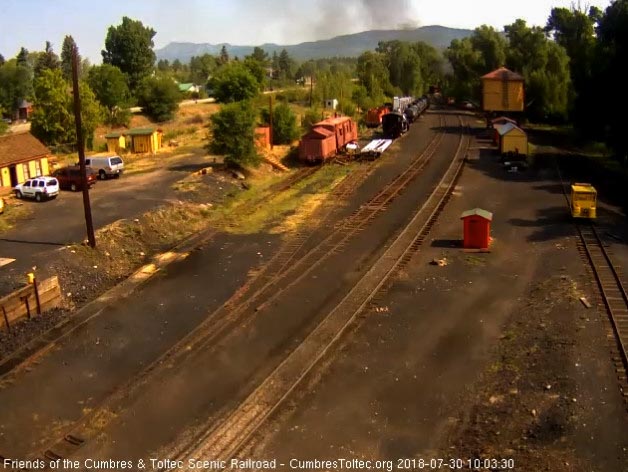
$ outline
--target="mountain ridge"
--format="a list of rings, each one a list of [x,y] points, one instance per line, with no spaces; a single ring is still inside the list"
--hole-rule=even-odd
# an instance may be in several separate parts
[[[273,43],[266,43],[257,46],[263,48],[270,56],[274,52],[278,53],[285,48],[290,55],[296,59],[303,60],[327,57],[358,57],[362,52],[375,49],[379,41],[399,40],[404,41],[423,41],[439,49],[446,48],[453,39],[460,39],[472,35],[472,30],[445,27],[440,25],[430,25],[412,29],[384,30],[371,30],[332,37],[332,38],[289,45],[281,45]],[[233,45],[229,43],[216,43],[169,42],[166,46],[155,51],[158,60],[165,59],[171,61],[178,59],[183,62],[188,62],[192,56],[197,56],[207,53],[214,55],[219,54],[223,44],[231,56],[243,57],[252,53],[254,45]]]

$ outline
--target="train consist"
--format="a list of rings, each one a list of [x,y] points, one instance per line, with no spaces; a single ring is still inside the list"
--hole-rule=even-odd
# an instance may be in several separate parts
[[[354,143],[358,138],[357,124],[349,117],[341,116],[326,119],[314,124],[311,130],[302,137],[299,146],[299,159],[308,163],[322,163],[345,151],[349,143]],[[427,97],[416,99],[412,97],[394,97],[393,103],[369,110],[366,116],[366,123],[368,127],[378,127],[381,123],[385,139],[395,139],[408,131],[409,127],[428,107]]]
[[[347,144],[357,140],[358,136],[356,123],[350,118],[345,116],[328,118],[313,125],[311,130],[302,137],[299,147],[299,158],[304,161],[310,163],[319,163],[327,160],[342,152],[346,149]]]
[[[427,97],[423,97],[418,99],[413,99],[410,97],[395,97],[395,101],[393,107],[397,104],[397,108],[382,117],[382,126],[384,137],[391,139],[395,139],[407,132],[411,124],[428,108],[429,104]]]

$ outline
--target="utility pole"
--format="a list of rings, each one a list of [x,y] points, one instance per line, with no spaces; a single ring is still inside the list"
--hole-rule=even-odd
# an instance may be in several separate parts
[[[310,77],[310,90],[309,103],[309,107],[312,108],[313,90],[313,80],[314,82],[313,74],[311,74]]]
[[[95,248],[96,244],[90,204],[89,190],[87,182],[84,147],[84,142],[82,129],[81,110],[81,105],[79,92],[78,69],[78,54],[77,47],[74,46],[72,52],[72,74],[74,105],[74,110],[76,129],[77,142],[83,197],[84,210],[89,246]]]
[[[271,93],[269,96],[269,133],[270,145],[271,151],[273,148],[273,98]]]

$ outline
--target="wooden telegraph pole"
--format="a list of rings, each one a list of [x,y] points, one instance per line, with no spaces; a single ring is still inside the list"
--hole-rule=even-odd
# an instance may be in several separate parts
[[[273,94],[269,95],[269,133],[270,145],[271,151],[273,148],[273,99],[272,95]]]
[[[84,210],[89,246],[95,248],[96,244],[90,204],[89,190],[87,182],[84,147],[84,142],[82,129],[81,110],[81,105],[79,92],[78,69],[78,54],[77,47],[74,46],[72,52],[72,75],[74,103],[74,111],[76,128],[77,144],[81,176]]]

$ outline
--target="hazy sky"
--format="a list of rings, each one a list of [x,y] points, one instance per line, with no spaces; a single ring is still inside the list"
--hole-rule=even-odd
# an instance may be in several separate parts
[[[22,45],[29,50],[43,50],[45,41],[50,40],[58,54],[64,37],[68,33],[74,37],[82,54],[99,63],[108,26],[120,23],[123,16],[141,20],[145,25],[150,25],[158,34],[154,37],[156,49],[172,41],[189,42],[228,43],[242,45],[254,45],[269,42],[292,44],[371,29],[394,28],[400,26],[420,26],[437,24],[452,27],[473,28],[482,24],[488,24],[500,29],[518,18],[523,18],[531,24],[544,25],[552,6],[570,6],[573,0],[323,0],[46,0],[0,0],[0,53],[9,58],[15,56]],[[588,0],[584,3],[605,8],[610,4],[610,0]]]

